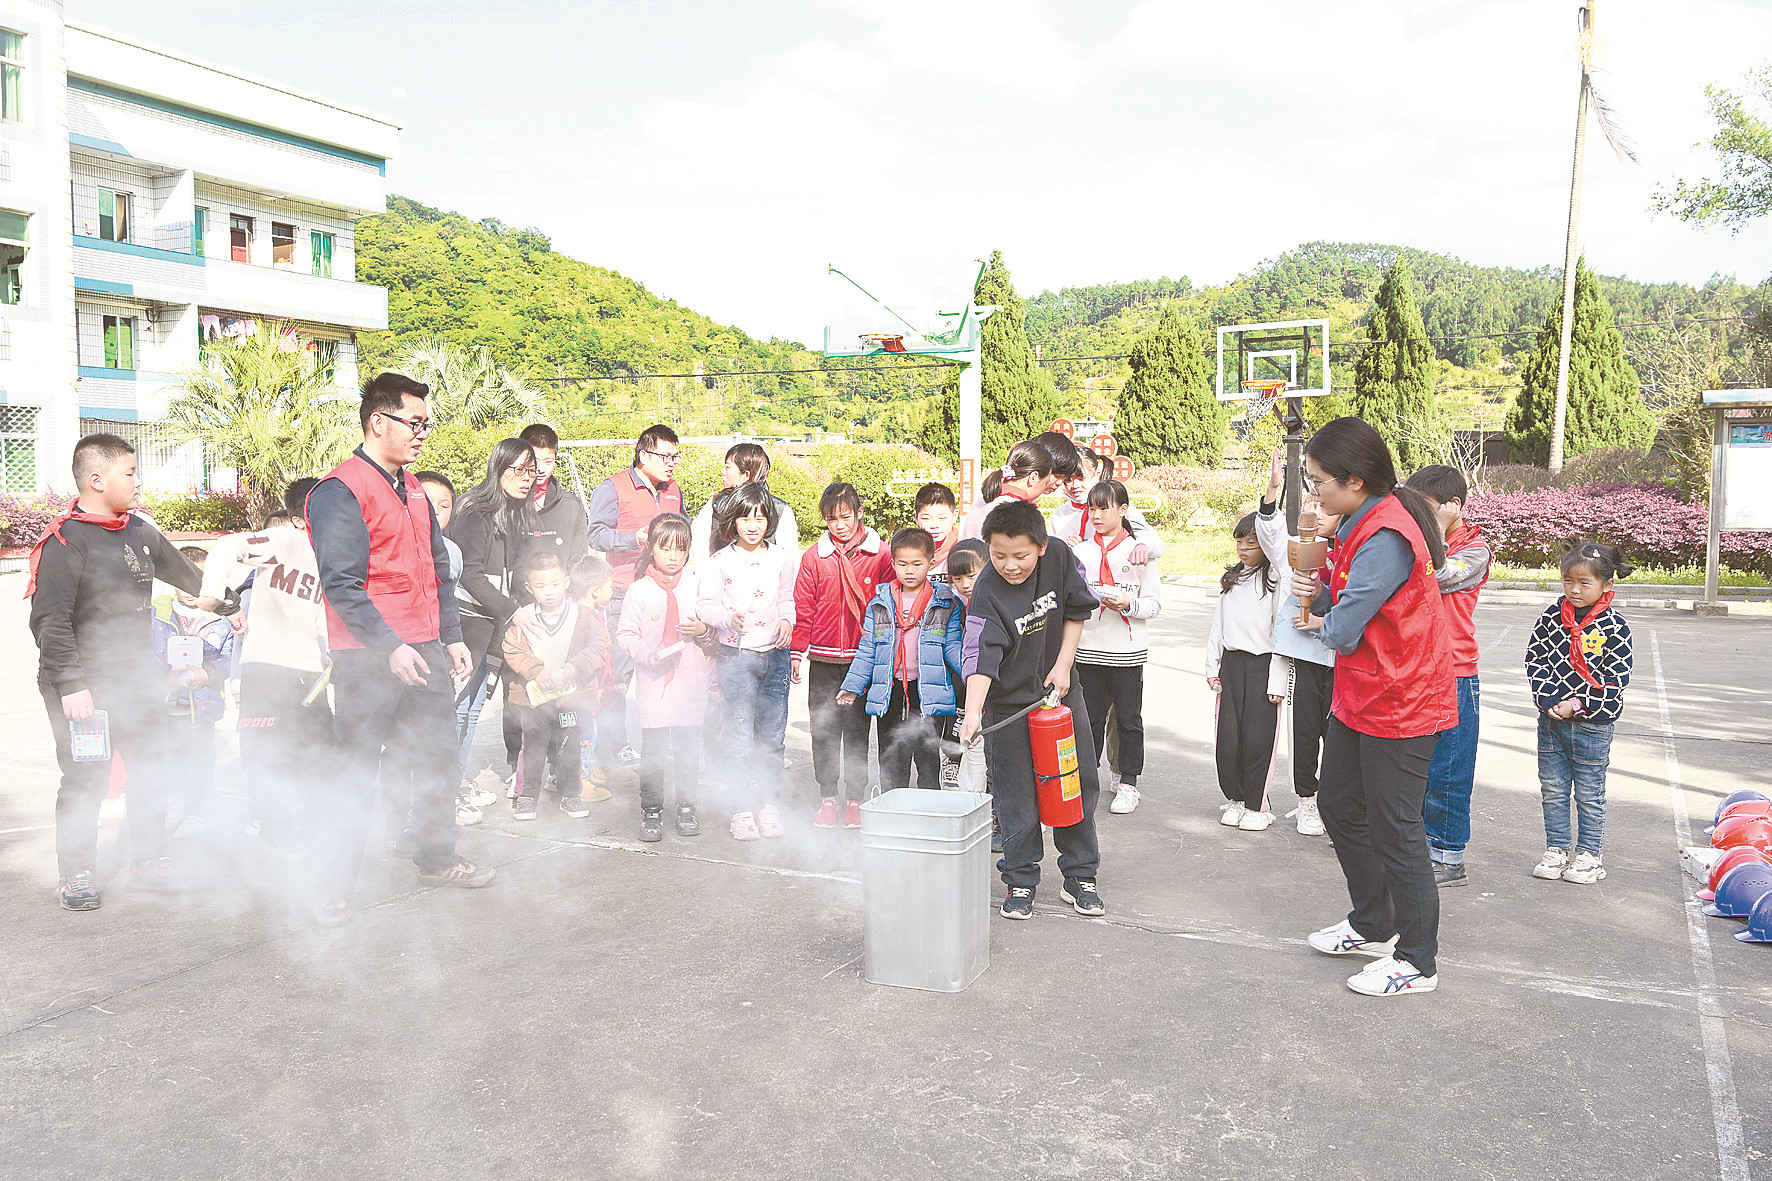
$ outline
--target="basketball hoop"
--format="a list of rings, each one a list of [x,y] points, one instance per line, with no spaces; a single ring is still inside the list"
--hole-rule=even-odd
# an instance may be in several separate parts
[[[872,333],[859,335],[862,342],[870,344],[886,352],[897,353],[906,352],[903,334],[885,334]]]
[[[1290,383],[1282,379],[1256,379],[1241,381],[1241,385],[1248,395],[1248,404],[1243,414],[1232,423],[1240,437],[1244,436],[1271,411],[1278,414],[1278,405]]]

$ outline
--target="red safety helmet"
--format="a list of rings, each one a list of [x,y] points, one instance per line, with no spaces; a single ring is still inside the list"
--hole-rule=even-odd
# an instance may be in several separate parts
[[[1730,805],[1723,810],[1715,823],[1719,824],[1725,819],[1735,816],[1749,816],[1772,817],[1772,801],[1762,800],[1743,800]],[[1714,831],[1714,826],[1708,831]]]
[[[1746,845],[1772,851],[1772,819],[1758,816],[1741,816],[1728,818],[1717,825],[1712,837],[1713,847],[1726,849]]]
[[[1696,893],[1701,901],[1713,901],[1716,890],[1722,879],[1730,870],[1741,864],[1754,863],[1772,865],[1772,852],[1750,845],[1742,845],[1728,849],[1710,873],[1707,886]]]

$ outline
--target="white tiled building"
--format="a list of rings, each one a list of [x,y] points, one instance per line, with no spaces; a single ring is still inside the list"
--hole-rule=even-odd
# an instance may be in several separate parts
[[[101,429],[136,437],[165,411],[172,385],[198,362],[200,341],[251,331],[263,320],[291,324],[290,346],[311,351],[342,389],[357,386],[355,333],[387,327],[386,290],[355,282],[354,225],[385,206],[385,162],[394,154],[398,128],[386,120],[284,87],[64,20],[61,0],[0,0],[0,489],[20,491],[69,486],[66,459],[79,435]],[[145,465],[162,482],[191,486],[202,470],[170,463]]]

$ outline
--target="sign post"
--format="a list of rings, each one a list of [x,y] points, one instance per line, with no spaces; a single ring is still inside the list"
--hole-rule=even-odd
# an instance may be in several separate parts
[[[1713,454],[1710,491],[1710,517],[1706,551],[1705,599],[1696,606],[1696,614],[1725,615],[1728,607],[1719,601],[1721,534],[1726,531],[1772,531],[1772,389],[1737,389],[1702,392],[1702,403],[1713,411]]]

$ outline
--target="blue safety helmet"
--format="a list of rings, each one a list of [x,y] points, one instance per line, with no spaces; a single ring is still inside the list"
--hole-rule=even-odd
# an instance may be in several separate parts
[[[1713,917],[1747,918],[1764,896],[1772,893],[1772,865],[1744,864],[1729,871],[1718,885],[1715,899],[1702,907],[1704,913]]]
[[[1752,789],[1739,789],[1724,797],[1718,804],[1713,817],[1712,826],[1718,823],[1722,817],[1723,812],[1732,804],[1748,800],[1768,800],[1772,798],[1762,792]]]
[[[1735,937],[1740,941],[1748,943],[1772,943],[1772,892],[1767,892],[1759,901],[1748,916],[1746,930],[1736,933]]]

